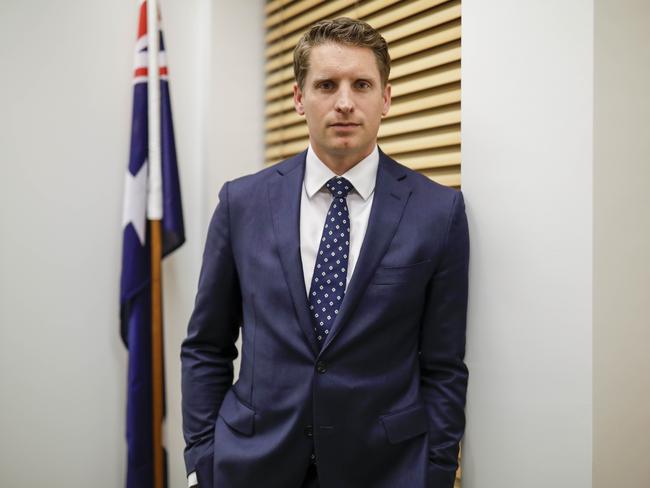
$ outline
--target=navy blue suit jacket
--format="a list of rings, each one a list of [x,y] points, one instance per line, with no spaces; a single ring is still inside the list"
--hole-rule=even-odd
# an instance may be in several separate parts
[[[299,488],[315,447],[319,480],[322,488],[452,488],[459,445],[465,426],[464,411],[468,373],[464,360],[465,346],[469,237],[462,193],[435,183],[380,153],[375,191],[367,231],[337,319],[319,352],[314,338],[300,253],[299,215],[306,151],[260,172],[225,183],[219,194],[220,199],[209,226],[195,304],[181,352],[182,366],[183,424],[186,443],[185,459],[188,472],[196,470],[201,488]],[[233,386],[233,362],[238,354],[235,344],[241,329],[242,339],[240,376]]]

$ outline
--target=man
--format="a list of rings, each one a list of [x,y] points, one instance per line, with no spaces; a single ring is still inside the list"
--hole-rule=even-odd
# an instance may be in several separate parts
[[[305,488],[452,488],[457,464],[458,445],[464,430],[464,409],[468,372],[464,363],[469,243],[462,193],[437,184],[390,159],[378,149],[376,140],[381,118],[388,112],[391,100],[390,61],[384,39],[366,23],[344,18],[317,23],[304,35],[294,51],[294,99],[296,111],[307,119],[310,145],[306,151],[262,171],[227,182],[220,191],[220,200],[210,223],[194,309],[182,349],[182,383],[186,465],[192,482],[196,476],[200,488]],[[233,385],[233,364],[240,325],[242,332],[240,379]]]

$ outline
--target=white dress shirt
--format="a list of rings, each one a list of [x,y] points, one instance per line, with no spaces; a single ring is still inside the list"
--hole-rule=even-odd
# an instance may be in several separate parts
[[[301,195],[300,220],[300,249],[304,275],[306,293],[309,293],[317,255],[327,214],[333,198],[325,185],[328,180],[337,175],[320,160],[310,145],[307,150],[305,171]],[[371,153],[341,176],[345,177],[354,187],[346,197],[350,220],[350,244],[348,256],[348,270],[346,278],[346,290],[354,270],[366,232],[373,199],[379,159],[378,149],[376,145]],[[196,472],[191,472],[188,477],[188,483],[190,487],[197,485]]]
[[[333,198],[325,185],[328,180],[337,175],[319,159],[310,145],[307,152],[300,211],[300,248],[306,293],[309,293],[317,255],[327,214]],[[372,152],[341,176],[346,178],[354,187],[346,197],[350,220],[350,239],[346,280],[346,290],[355,268],[367,227],[373,199],[379,159],[378,149],[376,144]]]

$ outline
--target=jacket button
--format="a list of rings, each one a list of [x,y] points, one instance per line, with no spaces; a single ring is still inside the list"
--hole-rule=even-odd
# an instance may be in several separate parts
[[[313,436],[313,426],[311,425],[307,425],[306,427],[305,425],[304,431],[305,435],[309,438],[312,438]]]
[[[327,370],[326,363],[322,361],[318,361],[317,365],[316,366],[317,372],[321,374],[325,373]]]

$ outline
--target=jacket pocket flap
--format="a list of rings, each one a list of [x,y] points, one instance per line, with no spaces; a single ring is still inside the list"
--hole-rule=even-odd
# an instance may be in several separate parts
[[[421,276],[428,274],[431,269],[431,260],[426,260],[406,265],[396,266],[379,266],[374,273],[373,284],[391,284],[408,283],[418,279]]]
[[[389,442],[395,444],[420,434],[428,431],[428,421],[425,409],[421,404],[400,412],[384,415],[380,417],[386,431]]]
[[[255,412],[247,406],[240,402],[231,388],[225,396],[220,409],[219,414],[225,422],[229,426],[242,434],[249,436],[253,434]]]

